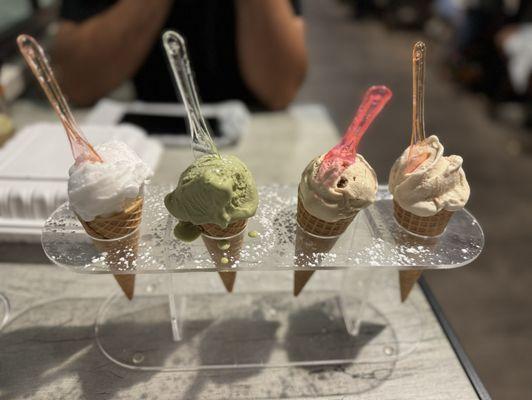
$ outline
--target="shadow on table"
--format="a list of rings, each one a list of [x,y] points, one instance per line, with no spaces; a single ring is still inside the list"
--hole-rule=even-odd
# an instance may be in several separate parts
[[[362,323],[359,335],[353,336],[347,332],[344,322],[339,318],[331,318],[330,313],[325,310],[323,302],[318,302],[312,305],[292,314],[289,320],[289,326],[285,341],[286,349],[290,361],[297,362],[304,362],[324,360],[346,360],[355,359],[358,353],[385,328],[385,325]]]
[[[35,306],[14,317],[0,332],[1,365],[0,372],[0,398],[7,400],[27,396],[39,397],[39,390],[52,390],[60,396],[68,394],[71,398],[101,396],[108,398],[141,382],[148,382],[157,371],[133,371],[120,367],[102,355],[96,344],[94,334],[94,320],[103,299],[62,299]],[[174,365],[187,362],[177,358],[199,356],[200,365],[232,365],[236,363],[260,364],[269,360],[279,323],[260,319],[253,320],[233,318],[218,323],[212,320],[198,320],[188,321],[184,328],[185,342],[173,342],[169,321],[155,322],[160,317],[160,313],[167,315],[167,302],[155,303],[150,307],[136,308],[133,302],[131,313],[126,312],[100,327],[99,338],[106,352],[116,359],[130,365],[136,352],[142,353],[144,359],[140,366]],[[261,368],[220,371],[182,372],[172,388],[178,397],[189,399],[200,398],[205,384],[211,382],[228,387],[233,383],[259,373]],[[199,340],[199,355],[191,354],[187,342]],[[150,398],[154,393],[139,393],[134,396]],[[72,384],[73,375],[79,380],[79,384]],[[158,382],[162,391],[166,386],[165,382]],[[167,374],[168,380],[176,374]],[[185,388],[189,391],[181,395]]]
[[[309,378],[324,382],[333,379],[338,382],[337,394],[357,394],[369,391],[383,383],[391,374],[395,366],[395,360],[385,361],[378,357],[373,361],[371,355],[363,354],[365,347],[385,329],[385,325],[377,323],[362,323],[358,335],[352,336],[347,332],[344,322],[341,318],[332,318],[331,304],[321,301],[310,305],[292,314],[289,319],[288,331],[284,342],[289,360],[293,362],[309,362],[323,360],[354,360],[354,363],[345,362],[329,365],[301,367],[309,372]],[[300,395],[312,395],[314,393],[301,393]],[[341,379],[337,379],[340,374]]]
[[[251,320],[247,319],[231,318],[210,326],[201,339],[199,352],[199,356],[202,365],[226,365],[230,367],[236,364],[264,364],[268,362],[275,344],[275,337],[279,326],[279,322],[260,319]],[[215,373],[209,372],[198,374],[186,393],[181,397],[188,400],[201,398],[204,387],[210,382],[214,382],[219,385],[224,385],[229,387],[234,383],[241,381],[261,372],[261,367],[233,370],[219,370]]]
[[[46,256],[42,248],[41,243],[18,243],[0,242],[0,262],[9,263],[20,263],[43,264],[50,264],[50,260]]]
[[[386,326],[375,323],[362,324],[359,336],[352,336],[348,334],[340,314],[333,315],[333,309],[338,311],[336,301],[329,297],[326,301],[318,301],[289,315],[287,332],[282,332],[282,337],[276,337],[280,327],[279,323],[265,320],[230,319],[210,325],[205,332],[195,337],[200,338],[200,357],[202,365],[217,364],[266,364],[276,350],[275,362],[280,362],[278,351],[284,352],[289,363],[310,363],[316,360],[317,366],[296,368],[302,372],[294,374],[295,367],[268,368],[268,376],[262,376],[261,383],[248,379],[262,372],[264,368],[257,367],[248,369],[204,371],[196,376],[194,381],[182,398],[189,399],[207,398],[214,382],[220,391],[218,397],[223,393],[228,397],[249,398],[273,398],[310,397],[337,394],[357,394],[372,390],[388,379],[395,366],[395,359],[372,362],[367,360],[354,363],[343,363],[327,366],[319,365],[319,360],[354,360]],[[277,386],[269,388],[269,384]]]
[[[41,388],[50,391],[53,383],[53,394],[60,396],[68,394],[68,398],[92,398],[96,395],[111,397],[121,390],[150,379],[152,372],[133,373],[115,365],[104,357],[95,344],[93,321],[102,299],[62,299],[33,307],[18,315],[7,324],[0,333],[1,364],[0,373],[0,397],[4,400],[23,397],[41,397],[38,392]],[[72,379],[74,375],[80,382],[79,388],[72,390]],[[152,326],[153,331],[162,331],[163,327]],[[124,325],[123,329],[133,328]],[[164,359],[158,361],[163,364]]]
[[[0,331],[0,397],[7,400],[22,397],[38,397],[51,390],[58,395],[72,398],[101,396],[107,399],[136,385],[135,396],[150,398],[156,390],[175,391],[176,398],[198,399],[210,394],[214,396],[224,393],[249,393],[249,399],[258,393],[267,393],[269,388],[262,378],[250,378],[259,374],[264,368],[182,372],[161,375],[156,381],[148,383],[156,371],[132,371],[118,366],[102,355],[95,342],[93,324],[102,299],[58,299],[57,300],[35,306],[16,316]],[[137,350],[145,356],[141,366],[186,365],[189,357],[203,365],[263,364],[268,362],[274,350],[283,350],[291,362],[333,358],[352,359],[384,328],[378,324],[362,326],[362,336],[354,337],[347,333],[341,319],[330,317],[330,312],[322,308],[324,303],[332,307],[334,302],[316,302],[290,315],[287,331],[278,339],[280,324],[259,314],[253,318],[231,318],[218,322],[212,319],[188,321],[184,328],[185,342],[172,342],[169,323],[161,316],[168,316],[167,303],[155,301],[147,307],[132,305],[132,312],[124,312],[102,326],[99,335],[105,349],[122,362],[130,364]],[[338,383],[337,393],[361,393],[377,386],[392,373],[394,362],[367,365],[359,364],[300,368],[299,377],[303,379],[302,385],[291,381],[293,368],[277,368],[275,379],[267,381],[283,387],[271,389],[281,397],[293,397],[319,394],[319,390],[313,391],[312,387],[328,381]],[[259,380],[266,386],[257,391],[251,384],[258,384]],[[191,341],[198,342],[195,346],[186,345]]]

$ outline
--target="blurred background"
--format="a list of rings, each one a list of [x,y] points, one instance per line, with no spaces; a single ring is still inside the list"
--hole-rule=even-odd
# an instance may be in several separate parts
[[[239,118],[242,112],[259,112],[310,103],[324,105],[340,134],[348,126],[365,89],[372,84],[385,84],[394,90],[394,97],[363,141],[361,151],[374,167],[381,183],[385,183],[392,163],[409,141],[411,125],[411,47],[416,40],[425,40],[428,46],[426,114],[427,133],[440,135],[448,154],[458,154],[464,157],[464,166],[472,191],[468,207],[480,221],[486,233],[486,249],[470,268],[440,272],[427,272],[425,276],[489,392],[497,399],[523,399],[532,397],[532,290],[532,115],[532,2],[525,0],[433,0],[329,0],[323,1],[303,0],[295,3],[297,14],[304,19],[308,66],[305,79],[294,100],[271,105],[242,95],[245,103],[231,106],[226,119]],[[21,32],[32,34],[45,44],[52,44],[57,31],[58,14],[69,12],[56,0],[2,0],[0,6],[0,146],[13,138],[21,127],[9,117],[13,111],[22,112],[31,103],[44,104],[44,98],[34,83],[17,52],[15,38]],[[177,121],[146,120],[130,114],[128,122],[137,122],[149,131],[164,133],[167,125]],[[224,130],[224,117],[213,110],[211,123],[219,134],[219,142],[237,140]],[[127,83],[107,96],[117,100],[132,99],[135,87]]]

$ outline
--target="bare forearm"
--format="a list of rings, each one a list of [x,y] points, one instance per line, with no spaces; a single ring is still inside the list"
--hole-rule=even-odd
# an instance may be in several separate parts
[[[253,92],[267,105],[273,109],[284,108],[295,96],[305,76],[307,65],[307,57],[304,39],[304,25],[302,19],[294,15],[290,3],[286,0],[237,0],[237,37],[239,61],[244,79]]]
[[[52,52],[54,63],[58,69],[61,82],[67,95],[76,103],[83,105],[92,103],[118,86],[124,81],[132,77],[141,65],[158,36],[167,16],[173,0],[120,0],[117,4],[103,13],[78,24],[67,21],[61,22],[56,35]]]

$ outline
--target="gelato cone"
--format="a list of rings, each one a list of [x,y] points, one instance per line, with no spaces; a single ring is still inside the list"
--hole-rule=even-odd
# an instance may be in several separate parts
[[[130,203],[123,211],[107,217],[100,216],[91,221],[85,221],[78,217],[86,232],[92,237],[96,248],[101,252],[105,252],[106,256],[105,260],[111,270],[131,268],[137,257],[138,248],[140,233],[139,229],[142,217],[143,197],[139,196]],[[135,274],[115,274],[113,275],[128,299],[131,300],[134,294]]]
[[[79,164],[75,164],[70,168],[69,175],[68,191],[70,205],[98,250],[106,253],[106,261],[111,271],[116,270],[130,269],[136,259],[140,235],[139,228],[141,223],[143,203],[143,192],[145,183],[152,173],[146,164],[124,142],[112,141],[101,145],[96,148],[102,159],[101,163],[84,162]],[[113,274],[128,299],[132,299],[134,291],[135,274]]]
[[[299,188],[297,215],[297,224],[295,248],[295,265],[302,267],[320,265],[324,257],[333,247],[339,238],[349,226],[359,211],[370,204],[375,200],[377,188],[377,181],[375,172],[360,153],[354,163],[345,169],[336,179],[329,183],[318,178],[318,172],[324,156],[320,156],[312,161],[303,172]],[[294,295],[297,297],[313,274],[313,270],[294,272]]]
[[[240,220],[230,224],[225,230],[214,224],[205,224],[200,226],[202,233],[202,239],[214,262],[217,268],[226,268],[232,266],[239,260],[240,254],[243,245],[244,235],[244,231],[248,220]],[[228,271],[221,271],[219,274],[225,287],[228,292],[232,292],[236,276],[236,272]]]
[[[470,189],[462,167],[462,158],[456,155],[444,156],[444,148],[435,134],[426,138],[424,112],[426,45],[422,42],[416,42],[413,47],[412,57],[413,75],[413,128],[411,134],[410,145],[395,162],[390,172],[389,181],[389,190],[393,197],[394,216],[397,223],[408,232],[427,238],[435,238],[443,233],[454,212],[464,207],[469,197]],[[405,301],[412,288],[421,275],[421,271],[399,271],[401,301]],[[413,239],[404,238],[405,246]]]
[[[372,122],[392,96],[391,90],[384,86],[372,86],[366,92],[353,120],[340,142],[325,154],[311,161],[302,174],[298,190],[298,207],[297,214],[298,230],[296,234],[295,253],[296,265],[306,267],[320,264],[324,255],[330,251],[340,236],[347,228],[360,210],[375,201],[378,186],[375,172],[361,154],[357,154],[358,144]],[[294,296],[298,295],[312,275],[314,271],[295,271]]]
[[[413,147],[411,158],[421,158],[419,154],[424,154],[423,161],[412,171],[408,171],[410,147],[406,149],[394,164],[391,170],[389,180],[389,189],[394,199],[394,214],[398,223],[407,230],[413,233],[424,236],[438,236],[443,232],[454,211],[458,210],[464,207],[469,197],[470,189],[462,167],[462,158],[456,155],[444,156],[444,148],[436,136],[432,135]]]
[[[462,158],[456,155],[444,156],[444,148],[437,136],[433,135],[416,144],[412,149],[407,148],[394,164],[391,170],[389,180],[389,190],[393,196],[394,214],[397,223],[407,231],[416,235],[428,237],[437,237],[443,233],[454,212],[464,207],[470,195],[470,189],[464,172],[462,168]],[[400,271],[401,298],[403,302],[407,297],[422,271]],[[422,160],[413,170],[409,169],[411,165],[410,159]]]
[[[419,216],[403,209],[398,203],[394,201],[394,216],[399,225],[400,225],[407,230],[412,233],[423,236],[438,236],[443,233],[449,221],[453,214],[453,211],[449,211],[444,209],[436,213],[435,215],[426,217]]]
[[[348,227],[356,215],[356,213],[350,218],[343,219],[333,223],[316,218],[305,209],[301,198],[298,198],[297,221],[295,252],[296,260],[296,265],[302,267],[321,264],[324,257],[334,246],[340,236]],[[311,270],[307,271],[295,271],[294,276],[294,296],[298,296],[315,271]]]
[[[401,232],[401,234],[395,235],[395,241],[398,245],[410,247],[422,248],[428,250],[432,250],[438,242],[438,237],[424,237],[417,235],[412,235],[407,232]],[[398,270],[399,278],[401,302],[405,302],[414,286],[422,274],[422,270],[417,269]]]
[[[17,43],[22,54],[44,91],[65,129],[75,163],[69,168],[68,195],[70,207],[80,220],[88,234],[93,237],[96,246],[108,252],[107,261],[112,269],[113,265],[126,262],[128,267],[136,257],[138,242],[138,229],[141,221],[144,185],[153,173],[150,169],[125,143],[114,140],[103,144],[94,149],[80,131],[54,75],[44,51],[34,38],[25,34],[17,36]],[[134,276],[115,276],[128,298],[133,298]],[[120,249],[123,244],[131,249],[130,256],[122,256]],[[120,245],[121,240],[113,241],[122,237],[124,242]],[[0,121],[0,125],[5,125],[5,121]]]
[[[234,264],[239,258],[244,238],[244,232],[248,219],[255,214],[258,204],[258,195],[254,181],[250,171],[239,159],[233,156],[221,157],[217,155],[204,155],[193,162],[182,174],[175,190],[165,197],[165,204],[169,212],[180,221],[174,229],[175,238],[186,241],[192,241],[201,235],[204,243],[217,268],[225,268]],[[220,276],[228,292],[232,291],[237,272],[225,271],[219,271]]]

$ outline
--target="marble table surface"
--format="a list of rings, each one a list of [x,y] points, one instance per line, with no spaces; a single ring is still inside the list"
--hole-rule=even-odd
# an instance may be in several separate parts
[[[94,340],[94,323],[99,307],[110,293],[116,292],[116,284],[109,275],[78,275],[47,263],[35,245],[2,244],[0,254],[0,293],[7,297],[11,305],[11,318],[0,331],[0,399],[147,399],[282,398],[383,399],[478,399],[476,392],[421,290],[416,285],[409,301],[424,322],[423,333],[412,352],[393,361],[383,370],[378,364],[275,368],[259,368],[251,370],[222,370],[175,372],[135,371],[118,366],[107,359],[99,350]],[[234,147],[223,150],[237,155],[247,163],[259,184],[298,182],[300,173],[312,157],[322,153],[336,141],[337,133],[325,109],[319,106],[296,106],[284,113],[254,114],[248,134]],[[180,173],[192,159],[189,149],[167,148],[154,178],[154,183],[175,183]],[[262,282],[268,287],[289,286],[291,275],[281,272],[272,274]],[[14,113],[19,122],[27,122],[31,107],[25,103]],[[324,273],[314,278],[309,293],[328,283]],[[145,281],[154,277],[138,276],[139,294],[146,286]],[[36,112],[34,117],[51,120],[49,114]],[[248,278],[240,276],[243,282]]]

